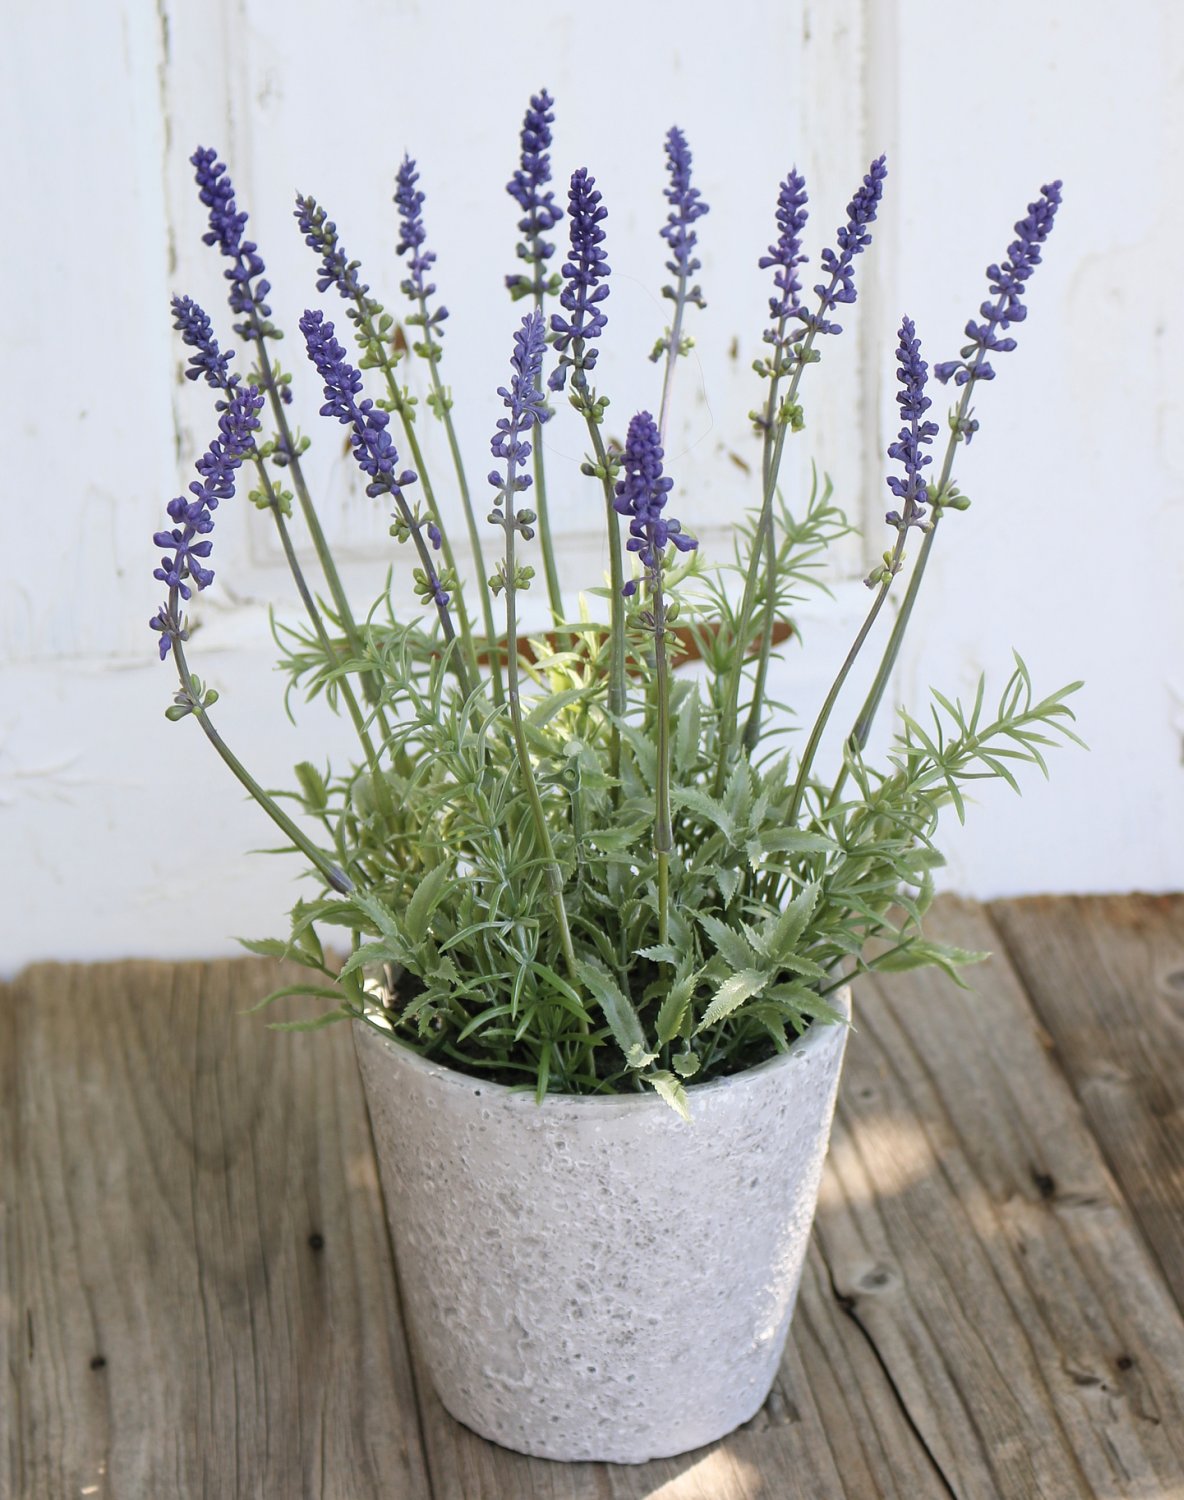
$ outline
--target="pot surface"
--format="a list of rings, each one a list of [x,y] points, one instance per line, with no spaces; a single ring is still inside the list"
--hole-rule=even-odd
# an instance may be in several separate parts
[[[657,1095],[532,1097],[431,1063],[362,1022],[354,1022],[355,1043],[377,1144],[381,1176],[407,1310],[434,1385],[448,1411],[480,1434],[517,1451],[553,1459],[634,1462],[675,1455],[715,1440],[751,1418],[763,1403],[779,1365],[804,1263],[847,1033],[845,1025],[813,1025],[788,1053],[747,1072],[687,1089],[693,1122],[687,1125]],[[833,998],[849,1018],[849,990]]]

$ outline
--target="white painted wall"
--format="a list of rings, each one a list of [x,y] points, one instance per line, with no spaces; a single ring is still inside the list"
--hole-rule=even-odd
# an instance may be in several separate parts
[[[227,328],[217,259],[199,243],[202,221],[185,159],[199,140],[225,155],[269,266],[277,320],[292,333],[303,305],[322,305],[290,211],[296,187],[325,200],[379,295],[398,303],[392,175],[405,146],[418,156],[449,320],[447,361],[472,472],[480,476],[516,314],[499,287],[512,262],[516,208],[504,193],[526,95],[546,83],[559,99],[556,176],[588,163],[611,208],[612,323],[601,366],[619,424],[658,394],[646,353],[662,326],[662,133],[675,120],[687,130],[711,215],[700,224],[708,311],[694,322],[700,363],[685,371],[670,452],[688,525],[716,546],[753,493],[729,455],[754,456],[745,416],[759,393],[751,372],[769,286],[754,262],[770,239],[777,179],[796,160],[810,176],[814,257],[873,153],[887,148],[892,176],[873,252],[860,263],[861,300],[805,391],[810,426],[795,456],[797,483],[814,455],[869,534],[839,557],[838,604],[805,616],[809,653],[790,653],[776,688],[812,715],[867,596],[857,578],[883,545],[883,448],[895,428],[890,358],[901,311],[915,316],[930,358],[949,357],[1025,204],[1051,175],[1066,179],[1066,202],[1014,353],[978,403],[983,428],[960,469],[974,508],[946,521],[896,689],[915,705],[926,684],[966,690],[984,666],[1000,684],[1014,643],[1047,687],[1084,675],[1080,722],[1093,751],[1058,754],[1050,788],[1033,782],[1023,801],[991,788],[965,831],[951,831],[949,883],[971,893],[1180,886],[1184,708],[1180,387],[1167,361],[1183,312],[1178,247],[1184,237],[1173,157],[1184,114],[1183,23],[1171,0],[1128,0],[1119,36],[1101,0],[998,1],[987,14],[925,0],[773,0],[647,8],[603,0],[590,26],[585,7],[561,0],[513,26],[500,6],[350,0],[334,7],[258,0],[120,0],[89,9],[57,4],[5,9],[0,116],[10,142],[5,277],[3,560],[0,599],[0,973],[33,958],[229,951],[231,934],[275,931],[294,893],[295,867],[242,852],[271,841],[270,827],[213,759],[195,725],[164,722],[172,682],[145,625],[158,600],[151,535],[211,433],[208,393],[185,382],[166,306],[170,291],[189,291]],[[293,595],[265,520],[236,504],[218,512],[215,587],[202,596],[192,664],[221,690],[220,725],[266,782],[282,783],[292,761],[345,749],[346,737],[316,704],[292,728],[283,720],[267,629],[266,604],[290,610]],[[340,433],[315,419],[316,389],[289,338],[322,508],[357,598],[375,590],[390,548],[382,518],[339,461]],[[548,428],[549,470],[568,579],[590,580],[601,566],[600,500],[575,471],[583,445],[566,413]]]

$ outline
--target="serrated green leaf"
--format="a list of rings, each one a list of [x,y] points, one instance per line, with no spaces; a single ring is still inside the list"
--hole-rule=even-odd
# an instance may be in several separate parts
[[[641,1023],[632,1003],[609,972],[593,960],[579,960],[576,965],[578,977],[591,994],[604,1013],[610,1029],[629,1067],[635,1069],[647,1066],[657,1054],[649,1049]]]
[[[759,961],[758,954],[744,936],[712,914],[698,914],[698,922],[711,939],[716,949],[733,970],[740,970],[755,966]]]
[[[450,867],[446,864],[441,864],[429,871],[420,882],[406,908],[403,919],[403,925],[412,944],[420,944],[427,933],[432,915],[447,891],[451,877]]]
[[[697,983],[697,975],[689,975],[675,981],[670,987],[659,1009],[655,1025],[659,1045],[665,1045],[674,1039],[680,1031]]]
[[[309,809],[315,812],[324,811],[328,802],[328,791],[323,778],[315,766],[306,761],[296,764],[294,771],[301,788],[305,802]]]
[[[691,787],[672,788],[671,797],[673,806],[688,809],[702,820],[719,829],[732,844],[735,839],[735,826],[733,820],[724,806],[699,788]]]
[[[734,898],[739,887],[741,876],[737,869],[730,867],[720,867],[716,872],[716,884],[725,903],[730,904]]]
[[[771,977],[767,971],[758,969],[745,969],[728,977],[718,988],[695,1031],[696,1035],[738,1009],[746,1001],[760,994],[765,988]]]
[[[654,945],[636,950],[636,955],[656,963],[663,963],[677,966],[680,962],[683,955],[669,943]]]
[[[803,934],[817,903],[819,891],[818,883],[810,882],[778,915],[767,918],[760,928],[761,947],[764,955],[777,963],[786,963]]]
[[[256,955],[284,960],[292,960],[306,967],[321,968],[322,966],[313,955],[293,946],[293,942],[275,939],[251,940],[236,938],[235,940],[248,951]]]
[[[657,1070],[644,1076],[644,1081],[651,1086],[668,1105],[687,1123],[692,1122],[687,1100],[686,1092],[682,1084],[674,1074],[664,1070]]]
[[[676,1073],[685,1080],[694,1076],[700,1070],[700,1057],[689,1049],[676,1054],[672,1059],[672,1065]]]

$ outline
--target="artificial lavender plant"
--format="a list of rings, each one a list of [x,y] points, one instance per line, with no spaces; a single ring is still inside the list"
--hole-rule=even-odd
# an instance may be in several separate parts
[[[248,943],[257,952],[287,954],[317,973],[303,991],[334,1003],[312,1026],[355,1015],[457,1069],[535,1090],[586,1093],[652,1088],[685,1113],[687,1083],[746,1068],[785,1048],[803,1028],[836,1019],[827,995],[854,973],[929,963],[953,971],[974,956],[932,942],[923,932],[942,810],[964,813],[964,784],[1042,759],[1055,734],[1072,740],[1066,689],[1038,699],[1020,660],[993,716],[935,693],[933,731],[902,710],[886,762],[870,766],[864,756],[943,516],[969,503],[953,480],[954,454],[979,428],[970,400],[1008,350],[1061,198],[1058,181],[1029,206],[958,356],[933,368],[958,393],[940,468],[930,452],[939,431],[919,330],[904,317],[895,350],[899,431],[888,447],[891,543],[867,578],[871,603],[803,740],[778,759],[769,748],[782,731],[766,690],[773,646],[846,522],[825,485],[786,499],[780,483],[785,440],[804,426],[801,377],[842,329],[835,316],[856,302],[858,257],[869,248],[887,177],[883,156],[863,176],[809,296],[802,294],[809,196],[796,167],[780,182],[763,270],[772,272],[753,420],[760,456],[750,518],[738,531],[735,564],[711,567],[671,509],[664,450],[689,306],[704,309],[698,225],[706,213],[686,133],[674,126],[665,138],[670,325],[653,352],[662,369],[651,410],[634,413],[621,448],[604,435],[608,396],[593,387],[602,348],[631,344],[631,330],[609,321],[608,209],[588,167],[568,174],[566,254],[555,271],[552,233],[565,215],[550,187],[555,101],[543,90],[530,98],[508,191],[521,212],[512,298],[530,305],[517,327],[489,476],[501,555],[487,564],[441,362],[447,310],[438,300],[418,166],[407,154],[396,172],[396,249],[407,310],[401,322],[376,300],[318,198],[296,196],[298,232],[317,257],[315,290],[341,298],[359,353],[352,362],[323,308],[307,307],[299,324],[324,416],[344,427],[361,488],[384,507],[390,537],[411,549],[412,600],[396,606],[388,578],[368,612],[352,611],[300,462],[309,442],[291,426],[292,377],[274,362],[270,287],[225,166],[206,148],[191,158],[210,227],[203,238],[225,258],[233,330],[254,362],[241,381],[206,312],[188,296],[173,299],[190,380],[214,391],[218,430],[186,495],[170,501],[156,576],[168,594],[150,623],[180,680],[169,718],[196,718],[213,747],[309,866],[315,890],[294,907],[290,939]],[[357,761],[326,773],[305,759],[288,793],[264,792],[213,727],[215,695],[188,668],[189,606],[210,586],[213,519],[248,462],[255,479],[247,497],[276,527],[304,617],[276,628],[289,688],[347,715],[359,741]],[[541,434],[560,395],[589,446],[575,482],[597,485],[607,538],[608,578],[567,618],[547,513]],[[820,769],[825,735],[856,661],[883,628],[884,604],[902,576],[908,581],[870,690],[835,767]],[[452,472],[433,474],[416,432],[417,385],[447,435]],[[519,600],[541,559],[554,631],[524,638]],[[320,578],[306,578],[293,526],[306,529]],[[345,963],[326,955],[325,930],[348,935]],[[690,646],[704,659],[703,678],[678,670]],[[453,549],[448,526],[463,520],[469,555]]]

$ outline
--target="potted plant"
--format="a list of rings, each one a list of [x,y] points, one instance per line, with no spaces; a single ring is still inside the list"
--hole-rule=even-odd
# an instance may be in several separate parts
[[[312,500],[288,412],[291,375],[276,364],[265,270],[223,164],[206,148],[191,158],[252,370],[240,380],[195,301],[173,300],[191,377],[215,389],[219,431],[157,540],[167,596],[151,623],[180,677],[169,718],[191,718],[309,866],[316,890],[295,904],[289,937],[246,944],[254,952],[296,958],[312,975],[296,992],[331,1002],[306,1028],[352,1019],[413,1326],[446,1406],[481,1433],[534,1455],[635,1461],[697,1447],[749,1418],[764,1400],[781,1355],[810,1228],[857,974],[937,963],[951,973],[974,957],[926,938],[939,816],[976,777],[1005,778],[1070,731],[1069,689],[1038,697],[1020,659],[995,708],[934,695],[931,726],[904,712],[885,762],[864,754],[939,528],[967,503],[954,478],[955,458],[979,428],[970,402],[1006,350],[1060,201],[1060,183],[1045,186],[1020,223],[958,357],[933,371],[957,393],[939,466],[926,363],[913,322],[903,318],[895,360],[902,428],[890,448],[890,546],[868,578],[868,611],[801,745],[779,754],[781,724],[768,696],[768,665],[829,545],[849,529],[825,484],[791,505],[778,488],[785,444],[803,427],[802,380],[835,335],[882,198],[885,158],[871,163],[809,295],[800,284],[808,194],[796,169],[779,185],[775,238],[759,262],[773,282],[753,421],[761,452],[754,505],[731,560],[709,566],[686,529],[695,523],[664,464],[663,442],[689,319],[702,307],[696,225],[705,213],[681,130],[666,136],[670,325],[652,352],[662,372],[655,413],[637,412],[614,444],[593,375],[612,314],[603,201],[587,169],[572,172],[564,210],[549,187],[553,101],[532,97],[509,190],[520,210],[519,268],[506,282],[520,306],[483,504],[469,478],[441,369],[447,313],[437,298],[415,162],[405,157],[396,184],[404,315],[383,310],[316,199],[296,198],[298,228],[317,259],[317,291],[342,298],[358,356],[321,309],[306,310],[299,331],[323,392],[322,414],[342,424],[368,494],[389,511],[391,537],[414,550],[414,605],[393,602],[390,577],[364,616],[347,599]],[[301,762],[295,792],[265,792],[215,729],[212,692],[189,669],[184,604],[209,584],[213,518],[249,464],[252,500],[275,523],[306,617],[276,629],[289,684],[348,715],[360,745],[356,763],[327,773]],[[566,596],[555,564],[540,427],[560,414],[587,432],[583,480],[605,509],[610,575]],[[855,659],[875,639],[881,662],[835,767],[820,764],[819,748]],[[455,463],[446,480],[425,465],[402,363],[411,362]],[[518,604],[541,562],[552,629],[524,640]],[[892,627],[873,636],[913,532],[920,547]],[[322,576],[306,578],[291,537],[298,508]],[[551,237],[566,214],[567,253]]]

